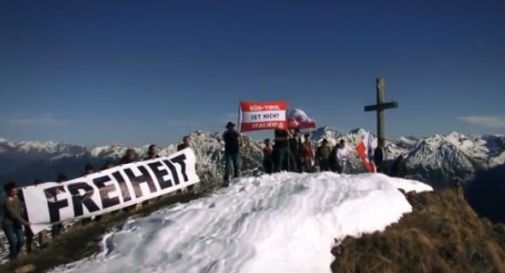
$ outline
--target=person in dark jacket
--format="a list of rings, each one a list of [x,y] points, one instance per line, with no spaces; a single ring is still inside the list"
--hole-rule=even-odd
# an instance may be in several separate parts
[[[158,153],[160,152],[155,144],[151,144],[150,146],[149,144],[147,155],[144,159],[144,160],[148,160],[157,158],[159,157]]]
[[[265,147],[263,149],[263,166],[266,174],[271,174],[273,170],[273,148],[271,142],[271,140],[267,138],[267,139],[264,140]]]
[[[320,171],[329,171],[330,169],[330,162],[331,150],[329,146],[328,145],[328,141],[327,139],[323,139],[321,146],[317,148],[315,160],[320,169]]]
[[[294,168],[292,168],[288,171],[301,172],[302,170],[302,165],[303,151],[302,149],[303,143],[301,139],[300,130],[296,128],[289,139],[289,143],[290,149],[295,161]]]
[[[6,195],[4,203],[2,206],[4,213],[2,228],[6,236],[9,246],[9,258],[14,259],[18,256],[22,247],[24,243],[24,238],[23,225],[31,225],[21,216],[23,215],[21,202],[18,196],[18,188],[15,182],[8,182],[4,187]]]
[[[339,149],[340,143],[338,143],[331,149],[330,154],[328,161],[329,169],[330,170],[333,172],[338,172],[338,166],[336,158],[338,147]]]
[[[403,155],[399,155],[393,164],[392,169],[392,175],[396,177],[403,178],[405,177],[406,173],[406,166],[405,159]]]
[[[379,140],[379,141],[378,145],[374,151],[374,163],[377,169],[377,172],[384,173],[386,172],[385,168],[384,161],[385,156],[383,146],[385,145],[384,144],[383,140]]]
[[[229,121],[226,126],[226,130],[223,134],[223,139],[225,143],[225,170],[224,179],[225,183],[229,183],[230,173],[233,165],[233,173],[235,178],[239,176],[240,170],[239,161],[240,143],[241,145],[240,135],[234,128],[235,124]]]
[[[182,143],[177,146],[177,151],[180,151],[187,148],[190,148],[190,137],[188,136],[184,136],[182,140]]]

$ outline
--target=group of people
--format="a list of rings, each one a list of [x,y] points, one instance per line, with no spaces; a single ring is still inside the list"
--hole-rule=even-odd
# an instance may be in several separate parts
[[[274,132],[274,142],[270,139],[264,139],[263,156],[263,165],[265,173],[269,174],[282,171],[299,172],[312,172],[318,168],[322,171],[327,171],[332,170],[339,173],[344,173],[347,169],[347,159],[350,152],[343,138],[335,147],[330,148],[326,139],[323,140],[321,145],[315,152],[310,138],[310,134],[301,134],[300,130],[281,130],[279,129]],[[224,181],[226,185],[229,181],[231,176],[236,177],[240,176],[240,158],[241,136],[235,129],[235,124],[229,121],[222,136],[225,146],[225,152],[224,156],[225,162]]]
[[[4,185],[4,190],[3,195],[0,191],[0,224],[6,236],[9,246],[9,259],[15,259],[20,253],[26,243],[26,252],[31,253],[34,241],[34,235],[31,230],[23,203],[22,195],[19,195],[19,188],[15,182],[9,182]],[[106,163],[99,169],[100,171],[124,164],[135,162],[140,159],[134,149],[128,149],[116,164]],[[155,144],[151,144],[148,148],[146,155],[142,160],[154,159],[159,157],[159,150]],[[51,237],[55,238],[65,231],[62,223],[56,223],[51,228]],[[177,147],[177,151],[190,147],[190,136],[185,136],[182,141]],[[93,165],[89,163],[85,165],[83,175],[88,175],[97,171]],[[46,232],[43,232],[38,235],[38,241],[41,246],[45,245]],[[62,183],[68,180],[66,174],[59,174],[55,182]],[[32,184],[36,186],[43,182],[41,179],[35,179]],[[90,222],[90,219],[84,219],[83,223]],[[100,220],[100,216],[96,216],[95,220]]]
[[[282,171],[299,172],[330,171],[336,172],[341,174],[349,172],[348,163],[348,157],[352,153],[344,139],[340,139],[338,143],[332,147],[327,139],[323,139],[315,150],[309,133],[303,134],[298,129],[290,130],[283,130],[279,129],[274,131],[274,141],[268,138],[264,140],[263,155],[263,166],[265,173],[269,174]],[[225,145],[225,169],[224,178],[225,184],[229,182],[232,172],[234,177],[239,177],[240,167],[240,154],[241,139],[240,134],[235,129],[235,123],[229,122],[226,126],[226,130],[222,135]],[[384,141],[380,140],[370,160],[376,168],[376,172],[386,173],[387,170],[385,162]],[[399,156],[394,162],[392,168],[392,174],[401,177],[405,176],[405,165],[403,156]]]
[[[320,146],[315,151],[311,139],[310,134],[306,134],[302,135],[299,130],[276,130],[275,134],[274,145],[270,139],[264,139],[263,158],[263,166],[266,173],[270,173],[282,171],[300,172],[329,171],[331,170],[340,173],[345,173],[347,170],[347,159],[350,153],[343,138],[337,145],[331,148],[327,139],[323,139]]]

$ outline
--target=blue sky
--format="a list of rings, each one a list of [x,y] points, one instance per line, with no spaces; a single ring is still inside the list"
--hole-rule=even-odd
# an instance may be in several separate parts
[[[303,109],[320,123],[346,131],[359,127],[375,131],[375,114],[363,113],[363,106],[375,102],[375,77],[382,74],[386,80],[386,98],[400,101],[400,109],[387,111],[387,135],[394,138],[403,135],[425,136],[453,131],[476,134],[505,132],[505,1],[338,1],[125,1],[0,1],[0,138],[29,140],[54,140],[90,145],[117,143],[132,145],[150,143],[169,144],[194,129],[222,131],[227,120],[235,120],[239,100],[287,100],[291,106]]]

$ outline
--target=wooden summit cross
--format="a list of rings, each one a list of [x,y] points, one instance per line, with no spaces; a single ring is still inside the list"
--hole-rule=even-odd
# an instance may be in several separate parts
[[[398,102],[394,101],[390,102],[384,102],[384,80],[381,76],[376,79],[377,103],[374,105],[370,105],[364,107],[365,112],[376,111],[377,113],[377,135],[379,142],[377,143],[384,143],[385,137],[384,131],[385,125],[384,110],[394,108],[398,108]]]

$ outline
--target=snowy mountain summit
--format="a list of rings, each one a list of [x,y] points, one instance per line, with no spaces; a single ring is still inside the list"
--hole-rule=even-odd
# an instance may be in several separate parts
[[[62,273],[179,272],[184,273],[195,272],[328,272],[332,257],[330,251],[336,239],[384,230],[386,226],[398,221],[404,213],[409,213],[412,208],[398,188],[408,191],[432,191],[431,187],[416,181],[392,178],[379,174],[341,175],[329,173],[305,174],[282,173],[235,180],[229,188],[225,188],[210,196],[160,210],[147,217],[127,222],[121,229],[106,235],[103,241],[101,254],[74,264],[63,266],[52,271]]]

